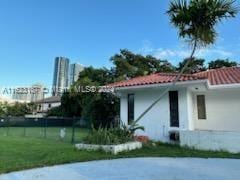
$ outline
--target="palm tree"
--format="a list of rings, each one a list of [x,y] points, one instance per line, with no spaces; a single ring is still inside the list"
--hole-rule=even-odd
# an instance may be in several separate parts
[[[227,18],[234,17],[237,13],[238,9],[234,6],[235,0],[189,0],[191,1],[185,0],[175,0],[170,3],[170,7],[167,13],[170,17],[171,23],[178,29],[178,33],[179,37],[184,39],[193,47],[190,58],[191,60],[197,48],[201,47],[205,47],[209,45],[214,44],[215,40],[216,40],[217,34],[215,27],[217,23],[222,22],[222,20]]]
[[[187,58],[188,60],[185,65],[181,70],[178,75],[170,86],[145,110],[132,124],[136,124],[148,111],[152,109],[153,106],[159,102],[178,81],[185,70],[188,66],[190,62],[194,60],[194,55],[195,51],[199,48],[205,47],[212,44],[216,41],[217,33],[215,28],[217,24],[223,20],[228,18],[235,17],[239,9],[234,5],[236,0],[173,0],[170,4],[169,10],[167,12],[170,18],[171,23],[178,29],[178,36],[183,39],[189,44],[192,49],[191,55]]]

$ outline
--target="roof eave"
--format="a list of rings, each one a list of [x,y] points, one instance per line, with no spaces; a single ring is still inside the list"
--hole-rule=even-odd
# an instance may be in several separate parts
[[[140,89],[151,88],[160,87],[164,87],[172,85],[172,83],[156,83],[158,84],[153,84],[141,85],[129,86],[119,87],[115,87],[114,90],[117,91],[133,89]],[[206,79],[202,79],[204,80],[196,80],[186,81],[178,82],[177,81],[176,86],[188,85],[199,84],[203,84],[207,83],[208,85],[208,80]]]
[[[207,87],[211,90],[226,89],[231,89],[240,88],[240,83],[237,83],[233,84],[228,84],[214,85],[210,85]]]

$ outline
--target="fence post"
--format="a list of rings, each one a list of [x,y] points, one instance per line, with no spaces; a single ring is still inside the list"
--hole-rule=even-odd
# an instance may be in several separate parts
[[[47,138],[47,118],[45,118],[44,125],[44,138]]]
[[[10,122],[10,117],[8,117],[7,120],[7,131],[6,135],[8,136],[9,134]]]
[[[26,134],[26,118],[24,116],[24,133],[23,135],[25,138]]]
[[[72,138],[71,143],[73,144],[75,141],[75,118],[73,118],[72,127]]]

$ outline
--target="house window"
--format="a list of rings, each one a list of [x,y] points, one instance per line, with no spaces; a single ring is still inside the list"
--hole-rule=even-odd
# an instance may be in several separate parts
[[[205,95],[197,95],[197,105],[198,115],[198,119],[206,119],[206,108],[205,99]]]
[[[51,108],[53,106],[50,104],[48,104],[48,108]]]
[[[128,124],[130,124],[134,119],[134,94],[128,94]]]
[[[179,106],[178,101],[179,103],[178,96],[178,91],[169,91],[169,97],[170,113],[170,127],[179,127]]]

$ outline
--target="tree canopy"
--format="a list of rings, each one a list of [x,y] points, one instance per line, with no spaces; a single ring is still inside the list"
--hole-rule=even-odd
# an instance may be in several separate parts
[[[237,62],[235,61],[231,61],[228,59],[222,60],[224,59],[218,59],[214,61],[210,61],[208,64],[208,68],[211,69],[215,69],[225,67],[230,67],[237,66]]]
[[[190,74],[199,72],[204,71],[207,69],[204,63],[205,63],[205,59],[199,59],[195,58],[191,61],[190,62],[184,72],[185,73]],[[178,71],[180,71],[186,64],[189,59],[185,59],[181,62],[180,62],[177,68]]]
[[[119,112],[119,99],[111,93],[103,93],[98,92],[99,88],[110,83],[114,81],[114,76],[111,71],[105,68],[100,68],[86,67],[79,75],[78,81],[71,87],[70,92],[64,93],[61,99],[62,104],[59,111],[63,112],[64,116],[72,117],[74,116],[81,117],[87,120],[89,126],[94,125],[95,127],[102,126],[109,126],[113,119]],[[93,91],[87,91],[87,88],[94,88]]]
[[[114,76],[115,80],[121,80],[131,78],[138,76],[147,75],[157,72],[173,72],[175,69],[173,65],[166,60],[161,60],[154,57],[150,55],[144,56],[139,54],[135,54],[130,51],[126,49],[120,50],[120,53],[111,57],[111,60],[114,66],[112,69]]]
[[[36,105],[33,103],[20,103],[16,102],[15,104],[2,103],[1,101],[0,106],[0,116],[4,117],[7,116],[24,116],[25,114],[29,114],[33,113],[33,112],[35,109]]]

